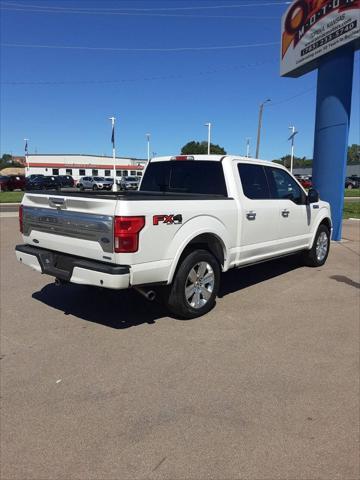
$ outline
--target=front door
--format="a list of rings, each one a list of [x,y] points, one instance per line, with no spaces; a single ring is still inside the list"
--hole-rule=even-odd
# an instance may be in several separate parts
[[[310,238],[311,218],[311,211],[310,207],[306,202],[306,194],[292,176],[283,169],[274,167],[265,167],[265,169],[272,198],[276,199],[278,206],[278,238],[281,250],[298,249],[308,246]]]

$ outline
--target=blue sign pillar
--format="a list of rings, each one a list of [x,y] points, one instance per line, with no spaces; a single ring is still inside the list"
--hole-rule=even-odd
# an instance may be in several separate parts
[[[313,186],[319,191],[321,199],[330,202],[333,224],[333,240],[340,240],[342,231],[342,215],[344,203],[344,187],[346,174],[348,142],[354,63],[354,49],[350,46],[345,46],[321,58],[318,70],[318,77],[315,134],[313,169]]]

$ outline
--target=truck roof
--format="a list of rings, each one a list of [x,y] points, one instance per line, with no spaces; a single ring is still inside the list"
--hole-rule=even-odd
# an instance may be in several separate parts
[[[240,161],[248,163],[252,163],[262,165],[267,165],[271,164],[277,167],[284,168],[283,166],[272,162],[267,160],[263,160],[252,158],[236,155],[183,155],[179,154],[174,156],[168,156],[156,157],[151,159],[151,163],[156,162],[160,162],[174,160],[186,160],[186,156],[190,160],[203,161],[224,161],[229,162],[236,161]]]

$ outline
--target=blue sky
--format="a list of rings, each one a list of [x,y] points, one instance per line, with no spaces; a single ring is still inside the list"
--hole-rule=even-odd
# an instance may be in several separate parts
[[[265,107],[261,153],[261,158],[274,159],[289,153],[288,126],[294,124],[299,132],[296,142],[296,155],[312,157],[315,113],[316,71],[297,79],[280,78],[279,72],[280,19],[287,7],[283,1],[280,5],[262,5],[273,0],[194,0],[134,1],[10,0],[0,4],[8,9],[1,9],[1,44],[91,48],[32,48],[3,46],[1,50],[1,153],[24,154],[24,138],[29,138],[29,153],[83,153],[111,155],[111,127],[108,117],[114,115],[117,119],[116,129],[117,155],[145,158],[147,151],[145,133],[151,133],[151,150],[158,155],[177,154],[183,145],[191,140],[203,141],[207,138],[206,122],[212,122],[212,141],[224,147],[228,153],[245,154],[246,138],[251,137],[251,153],[255,155],[255,146],[259,103],[270,97],[273,102]],[[359,51],[356,55],[350,138],[349,143],[360,143],[359,98]],[[213,47],[272,43],[268,46],[209,50],[191,50],[201,47]],[[163,52],[140,49],[166,49],[189,48],[190,50]],[[137,51],[106,50],[110,48],[141,50]]]

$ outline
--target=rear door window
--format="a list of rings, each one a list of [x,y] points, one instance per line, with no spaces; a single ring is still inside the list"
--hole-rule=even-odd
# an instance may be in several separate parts
[[[270,199],[271,197],[268,182],[265,174],[264,167],[260,165],[245,164],[239,163],[238,168],[244,194],[247,198],[256,200],[259,199]]]
[[[227,192],[223,170],[221,162],[215,161],[204,161],[189,160],[185,161],[171,161],[150,163],[147,168],[141,184],[141,191],[171,192],[182,193],[186,193],[205,194],[227,196]]]

